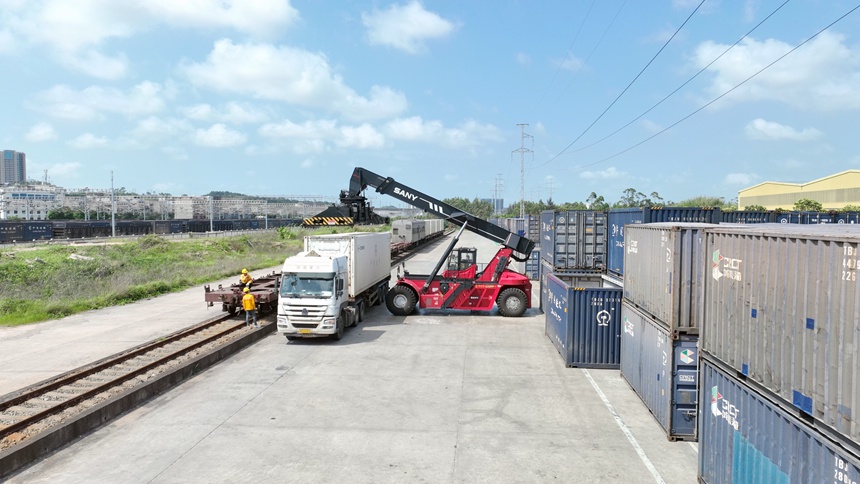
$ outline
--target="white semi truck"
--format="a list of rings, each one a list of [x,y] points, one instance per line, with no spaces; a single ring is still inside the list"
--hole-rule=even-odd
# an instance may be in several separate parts
[[[391,233],[352,232],[352,233],[305,236],[303,251],[286,259],[283,266],[278,302],[277,329],[289,339],[333,336],[337,341],[342,338],[345,328],[355,325],[364,319],[365,312],[369,306],[378,304],[385,300],[391,271]]]

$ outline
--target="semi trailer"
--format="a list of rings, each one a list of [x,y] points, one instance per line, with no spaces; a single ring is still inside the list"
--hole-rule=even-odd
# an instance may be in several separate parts
[[[340,340],[343,336],[345,328],[354,326],[363,320],[368,306],[380,304],[385,299],[391,274],[390,233],[353,232],[341,234],[314,235],[305,237],[303,251],[286,259],[283,265],[278,302],[277,330],[288,339],[330,337]]]

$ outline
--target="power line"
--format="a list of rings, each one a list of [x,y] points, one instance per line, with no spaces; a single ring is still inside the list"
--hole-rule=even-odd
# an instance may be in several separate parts
[[[614,158],[631,150],[647,142],[681,123],[724,97],[745,84],[778,62],[818,36],[849,15],[860,8],[859,4],[817,32],[813,35],[796,46],[741,82],[717,97],[695,110],[674,123],[643,140],[619,152],[595,162],[574,167],[572,168],[583,168],[596,165]]]
[[[556,159],[564,153],[593,127],[608,111],[626,92],[638,79],[675,37],[703,4],[706,0],[702,0],[697,6],[666,42],[663,45],[658,51],[612,102],[589,126],[566,147],[559,153],[544,163],[536,167],[544,166]]]
[[[656,108],[691,82],[708,69],[712,65],[751,34],[784,6],[791,0],[785,0],[784,2],[755,26],[735,42],[694,75],[651,107],[623,126],[602,138],[586,146],[572,151],[571,153],[577,153],[596,145],[613,136],[634,123]]]

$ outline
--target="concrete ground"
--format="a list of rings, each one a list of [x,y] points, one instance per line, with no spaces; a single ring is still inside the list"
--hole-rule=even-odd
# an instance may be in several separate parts
[[[616,370],[568,369],[544,333],[544,315],[534,308],[520,318],[505,318],[493,313],[423,311],[407,317],[394,317],[381,305],[368,312],[365,322],[348,330],[342,341],[316,340],[288,342],[276,333],[12,477],[8,482],[273,482],[428,483],[587,483],[646,482],[691,483],[696,481],[696,445],[668,442],[662,429]],[[154,337],[219,313],[203,306],[202,288],[124,307],[90,313],[29,328],[0,328],[0,393],[28,384]],[[440,243],[405,264],[413,272],[428,273],[446,244]],[[467,232],[460,244],[478,247],[479,262],[488,260],[497,250],[493,244]],[[76,343],[84,333],[100,337],[98,348]],[[532,304],[538,305],[537,283]]]

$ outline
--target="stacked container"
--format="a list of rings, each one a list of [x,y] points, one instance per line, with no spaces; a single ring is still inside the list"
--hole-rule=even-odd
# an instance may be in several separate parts
[[[545,211],[541,213],[541,234],[540,238],[541,258],[550,262],[555,269],[562,271],[580,270],[601,271],[605,270],[606,256],[606,213],[597,211]]]
[[[769,418],[779,423],[769,427],[734,431],[756,455],[762,454],[790,476],[809,477],[801,482],[822,482],[841,472],[845,479],[834,482],[856,482],[860,440],[860,428],[856,415],[860,408],[860,287],[857,282],[858,252],[860,248],[860,227],[842,224],[807,225],[769,224],[719,227],[708,230],[706,244],[711,269],[706,284],[706,301],[701,343],[702,358],[714,374],[712,386],[722,395],[720,384],[737,390],[736,399],[761,410],[756,414],[730,410],[741,429],[746,425],[742,418]],[[794,451],[795,441],[814,446],[824,454],[812,456],[811,466],[785,468],[778,459]],[[702,455],[725,450],[726,444],[719,440],[724,422],[711,417],[701,425],[708,438],[700,443]],[[710,468],[713,463],[702,461],[699,469],[706,482],[726,482]],[[745,475],[753,464],[732,467],[733,476]]]
[[[617,209],[609,210],[607,218],[608,229],[607,238],[607,262],[606,267],[608,272],[617,277],[624,277],[624,227],[631,224],[670,222],[681,223],[708,223],[717,224],[722,221],[721,209],[717,208],[675,207],[655,208],[637,208]]]
[[[619,368],[620,358],[621,298],[621,289],[597,288],[585,288],[572,286],[556,276],[549,274],[547,280],[546,322],[545,333],[552,342],[568,367]]]
[[[525,263],[525,273],[528,278],[532,280],[538,280],[540,272],[540,247],[536,246]]]
[[[698,361],[697,341],[704,310],[704,281],[706,270],[704,255],[704,230],[715,225],[698,223],[656,223],[625,226],[625,271],[622,312],[623,323],[621,365],[621,373],[649,409],[666,432],[669,440],[696,440],[697,367]]]

